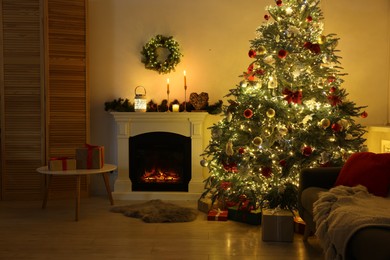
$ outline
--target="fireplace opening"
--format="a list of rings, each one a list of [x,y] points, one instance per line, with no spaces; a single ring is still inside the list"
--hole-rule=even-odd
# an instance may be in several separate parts
[[[191,179],[191,138],[183,136],[178,134],[166,132],[153,132],[142,134],[129,138],[129,159],[130,165],[129,170],[129,174],[132,184],[132,191],[184,191],[188,192],[188,185]]]

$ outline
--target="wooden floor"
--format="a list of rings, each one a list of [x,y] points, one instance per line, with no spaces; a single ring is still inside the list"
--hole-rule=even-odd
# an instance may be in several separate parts
[[[199,216],[195,221],[186,223],[145,223],[138,219],[129,218],[119,213],[113,213],[109,211],[110,207],[108,199],[101,197],[93,197],[81,199],[80,221],[74,222],[74,200],[49,200],[46,210],[41,209],[41,201],[18,202],[0,201],[0,259],[48,259],[65,260],[91,259],[95,260],[126,259],[151,259],[166,260],[184,259],[188,260],[235,259],[243,260],[264,259],[298,259],[303,260],[324,259],[316,237],[311,237],[307,243],[302,242],[302,235],[296,233],[293,243],[263,242],[261,238],[261,227],[231,221],[223,222],[207,221],[205,213],[199,212]],[[196,201],[176,202],[176,204],[196,208]],[[138,203],[138,201],[116,201],[116,205]]]

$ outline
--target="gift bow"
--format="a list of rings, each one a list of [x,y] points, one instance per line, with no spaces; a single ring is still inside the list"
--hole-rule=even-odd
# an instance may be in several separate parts
[[[292,102],[297,104],[301,104],[302,102],[302,91],[300,90],[298,90],[294,92],[286,88],[285,88],[282,93],[282,94],[286,95],[284,99],[290,104]]]

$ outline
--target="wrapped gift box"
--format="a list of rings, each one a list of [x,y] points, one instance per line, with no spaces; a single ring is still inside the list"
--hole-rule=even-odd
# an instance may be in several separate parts
[[[253,225],[260,225],[261,223],[261,210],[260,208],[255,210],[246,210],[238,209],[238,205],[233,207],[229,207],[228,210],[228,219]]]
[[[269,209],[263,209],[262,214],[262,240],[265,241],[288,242],[292,242],[294,234],[294,226],[293,215],[291,211],[277,209],[273,210]]]
[[[212,221],[227,221],[228,217],[228,211],[224,210],[216,209],[211,209],[208,213],[207,220]]]
[[[198,199],[198,210],[202,212],[207,213],[211,210],[212,205],[212,201],[211,198],[205,197]]]
[[[74,158],[66,157],[59,157],[55,158],[50,158],[49,161],[48,165],[48,169],[52,171],[73,170],[77,169],[76,168],[76,161]]]
[[[104,147],[102,146],[98,146],[90,145],[86,144],[85,147],[79,148],[76,149],[77,170],[78,169],[99,169],[103,167],[104,165]]]

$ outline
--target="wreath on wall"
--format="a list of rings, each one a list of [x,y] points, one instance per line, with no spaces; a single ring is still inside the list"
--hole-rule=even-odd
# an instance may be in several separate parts
[[[157,35],[148,41],[143,47],[141,53],[143,56],[142,61],[145,65],[145,68],[159,72],[159,74],[166,74],[170,72],[175,70],[175,66],[180,63],[182,55],[179,48],[179,43],[174,40],[172,36]]]

